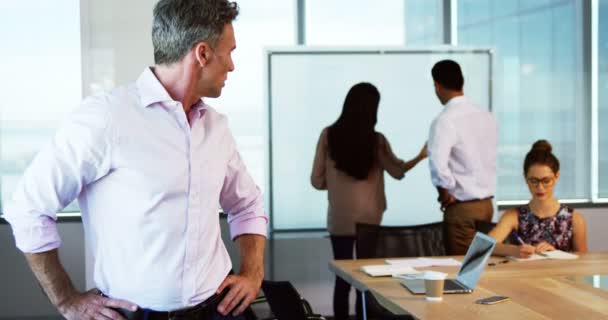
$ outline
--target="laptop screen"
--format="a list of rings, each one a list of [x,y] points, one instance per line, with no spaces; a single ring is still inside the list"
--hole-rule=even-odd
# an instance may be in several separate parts
[[[495,239],[484,234],[477,232],[466,254],[456,278],[459,282],[471,289],[475,288],[478,282],[482,272],[486,265],[488,259],[492,253],[496,244]]]

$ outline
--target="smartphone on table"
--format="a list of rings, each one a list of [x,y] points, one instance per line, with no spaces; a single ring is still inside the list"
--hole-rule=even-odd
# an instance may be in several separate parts
[[[478,304],[490,305],[506,301],[510,300],[509,299],[509,297],[503,296],[491,296],[491,297],[480,299],[475,302]]]

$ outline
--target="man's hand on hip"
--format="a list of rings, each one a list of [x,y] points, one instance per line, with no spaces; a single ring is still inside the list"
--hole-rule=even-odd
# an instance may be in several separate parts
[[[445,211],[449,206],[457,202],[457,199],[453,196],[451,194],[447,194],[449,195],[443,199],[442,198],[441,205],[441,211]]]
[[[133,311],[137,310],[137,305],[127,301],[108,298],[101,295],[98,289],[93,289],[83,293],[79,292],[75,292],[59,305],[58,308],[61,314],[68,320],[94,320],[101,319],[106,320],[110,319],[115,320],[126,320],[118,312],[112,309],[123,309]]]
[[[229,290],[217,308],[218,312],[225,316],[232,312],[233,315],[237,316],[244,312],[245,310],[257,296],[261,286],[262,279],[257,279],[259,277],[242,275],[228,275],[217,290],[217,294],[219,294],[225,290]]]
[[[440,202],[441,206],[441,211],[445,211],[449,206],[457,202],[457,200],[453,195],[449,193],[447,189],[442,188],[438,187],[437,190],[438,188],[439,195],[437,200]]]

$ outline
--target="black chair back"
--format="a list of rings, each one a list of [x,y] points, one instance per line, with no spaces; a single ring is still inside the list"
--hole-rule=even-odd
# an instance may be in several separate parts
[[[476,221],[475,222],[475,227],[477,231],[485,234],[489,234],[489,233],[496,225],[496,223],[478,220]]]
[[[262,285],[262,289],[272,312],[277,320],[307,320],[307,312],[300,296],[291,283],[287,281],[263,281]]]
[[[369,318],[373,317],[374,320],[415,320],[414,316],[407,314],[394,314],[382,306],[377,300],[373,294],[369,291],[365,291],[365,299],[368,310],[373,310],[373,315]]]
[[[443,239],[443,224],[439,222],[435,223],[412,226],[382,226],[358,223],[356,226],[356,246],[357,258],[409,257],[426,256],[439,256],[446,255]]]
[[[480,221],[475,221],[475,227],[477,231],[485,234],[489,234],[489,233],[497,224],[492,222]],[[509,236],[501,243],[506,244],[519,244],[511,238],[511,236]]]

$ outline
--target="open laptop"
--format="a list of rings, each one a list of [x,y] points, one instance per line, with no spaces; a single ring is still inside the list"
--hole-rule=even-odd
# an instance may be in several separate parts
[[[496,244],[495,239],[484,234],[477,232],[465,256],[457,275],[456,279],[446,279],[444,285],[444,293],[469,293],[473,292],[486,265],[488,259],[493,251]],[[420,279],[409,279],[401,282],[401,284],[414,294],[425,294],[425,289],[424,280]]]

